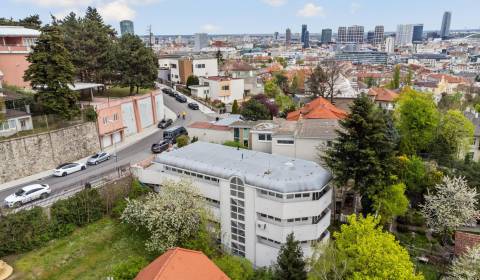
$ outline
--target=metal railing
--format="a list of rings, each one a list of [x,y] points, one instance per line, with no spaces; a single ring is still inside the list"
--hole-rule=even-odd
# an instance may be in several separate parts
[[[7,214],[16,213],[22,210],[27,210],[31,209],[35,207],[48,207],[60,200],[66,199],[73,196],[86,188],[90,188],[94,189],[102,187],[111,182],[125,177],[131,175],[130,168],[130,163],[128,163],[108,170],[96,175],[87,178],[87,179],[76,182],[67,186],[63,191],[54,194],[46,198],[41,200],[37,200],[16,208],[8,209],[2,214]]]

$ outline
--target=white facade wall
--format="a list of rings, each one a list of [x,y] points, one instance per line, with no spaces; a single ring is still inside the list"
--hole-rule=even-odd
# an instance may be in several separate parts
[[[146,128],[154,124],[153,116],[152,105],[152,99],[149,97],[139,100],[138,101],[138,106],[140,118],[141,128]]]
[[[222,144],[227,141],[231,141],[233,139],[232,132],[233,131],[227,130],[217,130],[211,129],[197,128],[193,128],[189,127],[187,128],[190,138],[197,137],[198,137],[199,141],[214,143],[218,144]]]
[[[179,83],[180,81],[179,67],[179,63],[177,58],[163,58],[159,59],[159,67],[165,67],[170,68],[170,79],[172,82]]]
[[[202,85],[208,84],[209,88],[209,95],[211,100],[219,100],[226,104],[232,104],[236,100],[241,101],[243,98],[245,88],[243,79],[233,79],[226,81],[222,81],[214,79],[200,78],[199,81],[201,86]],[[222,93],[221,86],[227,84],[228,84],[229,88],[229,95],[225,96]]]
[[[328,208],[332,201],[332,190],[325,186],[327,191],[317,200],[313,200],[313,192],[300,193],[303,195],[308,193],[308,197],[293,199],[287,199],[287,194],[281,194],[284,198],[278,198],[263,194],[261,189],[244,184],[244,213],[245,257],[257,266],[268,266],[275,262],[281,243],[285,243],[288,233],[294,232],[296,239],[303,242],[302,247],[306,258],[310,257],[312,253],[311,248],[312,240],[319,240],[323,233],[324,238],[329,236],[327,229],[330,223],[330,212]],[[232,240],[231,211],[231,202],[232,196],[230,190],[231,179],[217,178],[218,182],[207,181],[196,176],[190,176],[167,170],[163,164],[155,163],[147,169],[134,168],[134,174],[144,183],[159,185],[166,180],[188,180],[198,187],[200,193],[206,198],[212,199],[220,202],[219,206],[210,205],[214,217],[217,217],[220,224],[221,234],[221,241],[226,248],[230,248]],[[260,213],[270,215],[282,220],[280,222],[269,220],[260,216]],[[309,219],[299,222],[287,222],[287,219],[293,219],[307,217]],[[313,217],[319,216],[322,212],[323,216],[317,223],[313,223]],[[270,244],[258,236],[277,241]],[[200,174],[204,176],[210,174]]]
[[[125,103],[121,104],[121,108],[123,125],[125,126],[125,131],[124,129],[125,136],[128,136],[137,133],[137,129],[133,104],[132,102],[127,102],[129,103]]]
[[[272,141],[270,140],[260,140],[259,138],[259,134],[270,134],[271,136],[271,132],[266,132],[250,131],[251,135],[251,150],[263,152],[268,153],[272,153]]]
[[[157,116],[157,120],[159,121],[167,118],[166,115],[164,103],[163,97],[165,96],[163,94],[159,94],[155,96],[154,95],[155,103],[156,108],[155,106]]]
[[[193,67],[193,75],[198,76],[196,77],[201,77],[218,76],[218,63],[216,58],[210,58],[208,59],[194,59],[192,63]]]

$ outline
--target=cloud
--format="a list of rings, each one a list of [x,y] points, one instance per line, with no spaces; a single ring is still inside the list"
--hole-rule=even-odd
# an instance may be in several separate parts
[[[297,15],[303,17],[310,17],[321,16],[321,17],[325,16],[324,8],[322,6],[316,5],[313,3],[306,3],[303,8],[297,11]]]
[[[206,24],[205,24],[201,27],[202,31],[207,32],[214,32],[220,30],[220,27],[213,24],[208,23]]]
[[[351,14],[355,14],[361,7],[362,6],[358,3],[354,2],[352,2],[350,6],[350,12]]]
[[[116,0],[118,1],[112,1],[102,4],[98,6],[98,10],[101,15],[106,21],[110,21],[115,20],[115,21],[126,20],[131,20],[135,18],[136,12],[128,5],[128,1]]]
[[[264,0],[262,1],[270,6],[275,7],[277,7],[282,6],[286,4],[287,2],[287,0]]]

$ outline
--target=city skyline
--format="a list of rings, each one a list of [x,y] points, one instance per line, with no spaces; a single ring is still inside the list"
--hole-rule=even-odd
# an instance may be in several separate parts
[[[32,14],[39,14],[43,22],[50,22],[50,15],[62,17],[72,11],[82,15],[88,5],[96,7],[107,22],[120,32],[119,23],[122,19],[135,21],[137,35],[147,34],[147,27],[151,24],[153,33],[160,35],[191,34],[205,32],[212,34],[266,34],[291,28],[293,34],[301,33],[301,24],[307,24],[310,34],[320,34],[322,29],[329,28],[335,31],[341,26],[361,25],[365,27],[365,32],[373,30],[376,25],[385,25],[385,32],[393,32],[398,24],[408,24],[423,23],[425,31],[440,30],[443,12],[452,11],[451,30],[468,28],[473,29],[480,28],[480,24],[476,20],[476,12],[480,7],[480,3],[474,0],[444,1],[416,1],[407,0],[400,3],[392,3],[378,0],[368,1],[303,1],[281,0],[246,0],[232,8],[232,3],[213,0],[199,3],[189,0],[178,1],[164,0],[48,0],[6,0],[2,4],[7,14],[0,14],[0,17],[22,18]],[[262,26],[257,24],[259,19],[262,19]],[[219,15],[218,10],[225,11]]]

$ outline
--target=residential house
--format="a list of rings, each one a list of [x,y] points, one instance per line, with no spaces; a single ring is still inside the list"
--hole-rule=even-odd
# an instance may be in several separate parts
[[[222,144],[228,141],[232,141],[232,134],[233,129],[230,125],[242,119],[240,115],[231,115],[228,117],[220,120],[209,122],[202,122],[200,121],[190,124],[187,128],[188,133],[191,138],[196,137],[200,141]]]
[[[101,139],[101,146],[104,148],[123,141],[128,136],[133,135],[153,126],[166,116],[167,112],[164,107],[162,91],[155,91],[147,94],[131,96],[123,98],[103,98],[95,97],[92,102],[81,102],[82,107],[93,106],[97,113],[98,132]]]
[[[343,110],[338,108],[331,103],[326,99],[322,97],[318,97],[301,108],[295,111],[288,113],[287,120],[312,119],[336,119],[336,120],[345,118],[348,114]]]
[[[199,77],[199,86],[192,86],[191,90],[192,95],[202,99],[219,100],[226,104],[232,104],[235,100],[239,101],[243,100],[244,96],[244,80],[239,78],[234,78],[223,76],[213,76],[209,77]]]
[[[216,58],[206,57],[198,57],[174,55],[169,55],[167,56],[162,56],[159,60],[159,77],[163,78],[167,77],[167,80],[176,83],[186,84],[188,77],[192,75],[199,77],[203,77],[218,76],[218,63]]]
[[[2,92],[2,73],[0,70],[0,137],[6,137],[11,136],[21,131],[29,130],[33,130],[33,123],[31,115],[28,106],[24,106],[24,111],[17,107],[12,109],[13,108],[7,108],[6,101],[13,102],[18,98],[15,95]]]
[[[190,180],[198,188],[200,193],[207,201],[213,217],[219,223],[221,242],[232,254],[247,258],[257,267],[269,266],[275,263],[281,246],[286,242],[287,235],[293,232],[301,247],[306,258],[311,257],[313,252],[312,246],[329,238],[329,228],[331,217],[332,190],[330,185],[332,176],[328,171],[315,162],[243,149],[238,149],[221,145],[198,141],[174,151],[157,155],[151,165],[146,168],[136,167],[134,171],[141,182],[160,186],[166,180]]]
[[[222,271],[202,252],[175,247],[170,249],[156,259],[140,271],[134,279],[135,280],[189,280],[193,279],[202,280],[229,280],[230,278]]]
[[[263,92],[263,86],[258,80],[257,73],[257,69],[248,63],[241,60],[235,60],[231,61],[228,61],[222,65],[220,72],[220,76],[229,76],[233,78],[239,78],[244,80],[244,85],[245,95],[255,95],[259,94]]]
[[[451,75],[445,74],[434,73],[426,76],[423,79],[415,81],[413,86],[416,90],[429,92],[433,93],[434,98],[437,103],[439,102],[443,94],[454,94],[460,86],[468,84],[463,78]]]
[[[5,84],[17,86],[23,88],[30,88],[30,83],[23,79],[24,73],[28,69],[29,63],[26,59],[37,39],[41,33],[37,30],[26,28],[19,26],[0,26],[0,71],[2,71],[4,76],[4,82]]]
[[[379,105],[380,108],[387,110],[393,110],[395,107],[395,102],[399,95],[399,94],[392,90],[384,88],[377,87],[373,87],[369,89],[368,94],[372,101]]]

